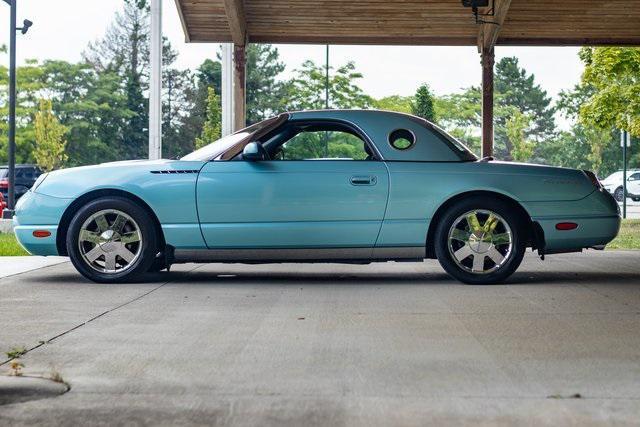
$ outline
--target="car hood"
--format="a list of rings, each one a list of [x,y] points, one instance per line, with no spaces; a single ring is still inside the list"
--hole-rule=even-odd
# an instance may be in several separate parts
[[[128,190],[143,187],[149,179],[157,174],[185,177],[192,176],[194,180],[199,171],[205,163],[198,161],[191,161],[169,160],[135,160],[112,162],[95,165],[70,168],[50,172],[46,178],[34,192],[62,198],[74,198],[88,191],[105,188],[110,188]]]

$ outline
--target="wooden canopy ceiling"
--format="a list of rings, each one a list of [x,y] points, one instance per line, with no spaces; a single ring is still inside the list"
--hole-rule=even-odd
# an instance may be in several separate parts
[[[585,0],[495,0],[495,16],[483,18],[493,24],[477,25],[469,8],[464,8],[459,0],[210,0],[175,0],[181,17],[187,42],[232,42],[243,45],[247,42],[268,43],[367,44],[394,45],[518,45],[640,45],[640,0],[619,0],[607,1]]]

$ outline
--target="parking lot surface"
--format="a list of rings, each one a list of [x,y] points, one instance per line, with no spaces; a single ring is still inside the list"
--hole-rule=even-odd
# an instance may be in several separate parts
[[[89,424],[324,425],[441,425],[445,423],[484,425],[561,425],[636,424],[640,418],[640,252],[592,252],[552,256],[543,262],[531,253],[508,284],[497,286],[464,286],[447,277],[435,261],[412,264],[388,263],[359,266],[326,264],[306,265],[183,265],[137,284],[101,285],[87,282],[67,263],[0,279],[0,349],[3,353],[16,346],[32,348],[22,359],[25,375],[40,377],[57,371],[72,389],[64,395],[0,405],[0,424]],[[0,371],[9,372],[8,363]]]

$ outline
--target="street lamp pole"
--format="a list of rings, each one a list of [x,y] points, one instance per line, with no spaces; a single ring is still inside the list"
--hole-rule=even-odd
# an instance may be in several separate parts
[[[9,54],[10,58],[9,73],[9,119],[8,142],[8,194],[7,207],[2,213],[2,218],[9,219],[13,217],[15,206],[15,152],[16,148],[15,144],[16,122],[16,32],[21,31],[24,35],[32,25],[31,21],[25,20],[23,27],[17,29],[17,0],[4,0],[10,7],[10,50]]]

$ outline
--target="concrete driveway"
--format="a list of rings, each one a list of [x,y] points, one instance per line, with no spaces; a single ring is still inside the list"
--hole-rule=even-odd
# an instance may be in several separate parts
[[[37,347],[24,356],[25,374],[38,376],[55,369],[72,387],[62,396],[0,406],[0,424],[93,424],[336,425],[516,424],[541,425],[637,424],[640,419],[640,252],[590,252],[549,257],[544,263],[531,254],[509,284],[498,286],[464,286],[449,279],[435,262],[357,266],[327,265],[184,265],[141,284],[99,285],[84,281],[68,263],[0,279],[0,350],[16,346]]]

